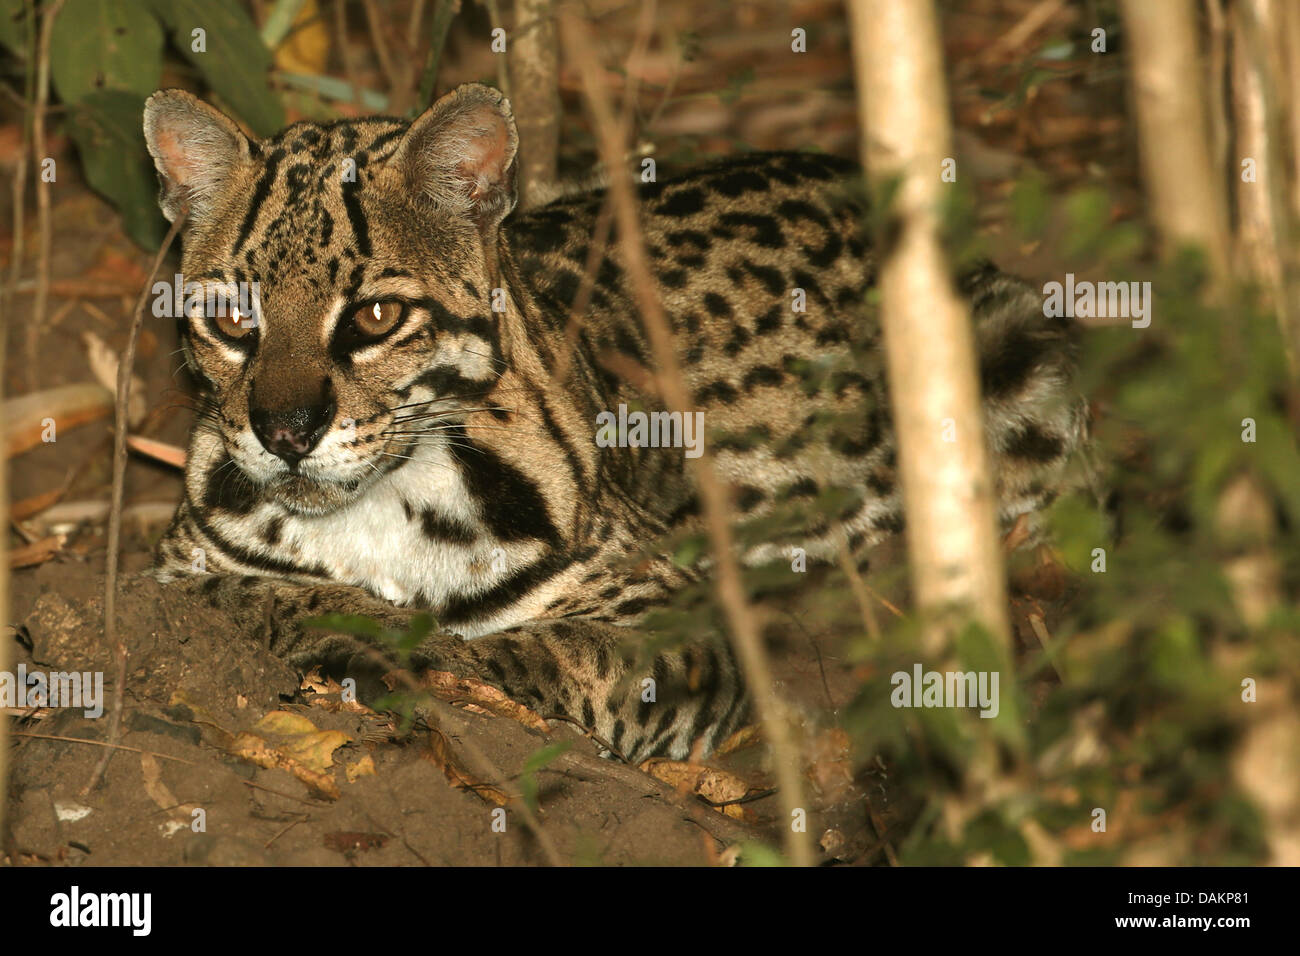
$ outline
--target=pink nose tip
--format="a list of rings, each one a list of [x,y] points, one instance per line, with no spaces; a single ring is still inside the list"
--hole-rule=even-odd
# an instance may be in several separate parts
[[[335,411],[335,405],[331,403],[283,410],[253,409],[249,415],[254,432],[266,450],[292,465],[308,455],[319,442],[332,421]]]

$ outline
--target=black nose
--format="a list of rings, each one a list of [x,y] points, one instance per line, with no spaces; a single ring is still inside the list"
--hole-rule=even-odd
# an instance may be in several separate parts
[[[328,428],[336,410],[336,405],[332,402],[328,404],[308,406],[287,410],[252,409],[250,415],[252,427],[259,440],[268,451],[282,459],[292,466],[312,451]]]

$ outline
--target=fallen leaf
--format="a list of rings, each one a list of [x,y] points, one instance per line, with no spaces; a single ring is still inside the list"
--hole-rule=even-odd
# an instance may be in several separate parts
[[[544,734],[549,734],[551,729],[547,721],[535,712],[513,700],[493,686],[471,678],[462,678],[448,672],[431,671],[420,674],[420,683],[442,700],[470,703],[498,716],[507,717]]]
[[[308,701],[310,706],[318,707],[332,713],[345,712],[371,716],[378,716],[377,712],[357,700],[343,700],[343,687],[331,678],[322,677],[317,669],[313,668],[301,681],[300,690],[314,695]]]
[[[349,782],[353,783],[362,776],[376,775],[376,770],[372,756],[368,754],[354,763],[345,766],[345,773]]]
[[[284,769],[290,772],[316,794],[335,801],[340,795],[338,787],[328,769],[333,766],[332,752],[352,738],[342,731],[321,730],[303,716],[279,709],[265,714],[250,731],[240,732],[227,748],[232,755],[268,769]]]
[[[735,802],[758,790],[735,775],[719,769],[662,758],[653,758],[640,764],[641,770],[682,792],[694,793],[712,804],[728,804],[713,808],[734,819],[745,820],[751,817],[744,807]]]
[[[349,734],[336,730],[321,730],[305,717],[288,711],[277,710],[269,712],[254,725],[253,731],[268,738],[281,738],[275,743],[288,755],[313,771],[322,772],[333,766],[332,752],[352,739]]]
[[[509,797],[499,788],[476,780],[461,766],[445,736],[438,731],[431,729],[428,736],[428,747],[420,749],[420,755],[442,771],[449,783],[456,788],[471,792],[485,801],[500,806],[507,806],[510,802]]]
[[[49,419],[55,424],[55,438],[58,431],[74,427],[106,416],[113,411],[113,393],[100,385],[85,383],[52,388],[6,399],[4,431],[7,456],[14,456],[42,444]]]
[[[136,435],[129,435],[127,439],[128,449],[179,469],[183,469],[186,461],[186,452],[183,448],[163,442]],[[134,384],[132,388],[133,402],[135,395],[139,394]]]
[[[92,331],[84,331],[83,337],[91,370],[96,379],[103,387],[116,395],[119,365],[119,355]],[[132,374],[130,384],[130,395],[127,414],[128,423],[133,427],[138,425],[143,420],[147,410],[144,394],[144,383],[140,376]]]
[[[811,758],[805,772],[819,793],[832,803],[839,800],[853,785],[849,735],[842,728],[831,728],[817,734],[811,744]]]
[[[164,837],[169,837],[183,829],[188,829],[193,812],[197,808],[192,804],[182,804],[162,779],[162,765],[153,754],[141,754],[141,767],[145,791],[158,807],[168,813],[168,820],[159,826]]]
[[[761,727],[755,723],[741,728],[734,732],[716,749],[715,754],[721,756],[756,744],[761,741]]]
[[[9,556],[10,568],[15,569],[36,566],[49,560],[63,548],[67,540],[67,535],[59,534],[43,538],[10,551]]]
[[[234,740],[230,749],[232,755],[266,769],[284,769],[289,771],[315,794],[326,799],[337,800],[340,795],[337,785],[330,775],[312,770],[294,760],[282,751],[271,746],[262,738],[250,733],[241,733]]]

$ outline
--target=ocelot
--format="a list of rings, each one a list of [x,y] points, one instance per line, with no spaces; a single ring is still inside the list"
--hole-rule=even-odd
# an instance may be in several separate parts
[[[843,542],[862,550],[904,525],[877,327],[868,299],[877,260],[862,234],[863,206],[844,185],[858,175],[850,161],[799,152],[746,154],[638,187],[642,229],[695,409],[664,409],[647,338],[615,229],[601,248],[592,239],[606,197],[601,190],[563,196],[539,208],[514,213],[517,134],[508,101],[485,85],[465,85],[443,97],[412,123],[384,118],[296,124],[264,142],[247,137],[232,120],[181,90],[154,93],[144,113],[145,136],[162,181],[161,207],[170,220],[185,210],[182,274],[208,291],[256,283],[255,308],[219,310],[195,303],[178,319],[186,360],[201,388],[188,454],[184,499],[159,546],[155,573],[269,625],[272,647],[298,667],[360,668],[375,655],[350,635],[301,627],[303,619],[340,611],[401,628],[420,610],[433,614],[439,628],[413,652],[411,664],[484,679],[535,710],[576,719],[631,761],[713,747],[744,720],[747,697],[727,641],[718,634],[653,656],[633,673],[638,619],[708,573],[708,558],[686,563],[646,546],[702,524],[678,424],[702,412],[711,464],[734,488],[735,513],[747,519],[834,487],[853,491],[852,504],[791,538],[752,546],[740,557],[751,564],[780,557],[796,542],[811,559],[833,559]],[[1082,439],[1083,417],[1071,390],[1071,329],[1044,316],[1040,296],[1024,283],[985,265],[957,278],[976,316],[989,438],[1004,521],[1039,508],[1052,497],[1066,458]],[[661,441],[596,441],[602,414],[627,416],[647,412]],[[655,679],[654,702],[642,699],[643,677]]]

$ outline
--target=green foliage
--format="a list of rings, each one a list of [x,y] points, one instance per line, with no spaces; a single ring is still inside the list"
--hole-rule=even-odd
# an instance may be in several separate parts
[[[1052,257],[1065,271],[1152,283],[1153,323],[1144,330],[1121,325],[1090,329],[1085,335],[1080,386],[1097,410],[1092,457],[1101,459],[1097,482],[1115,504],[1109,514],[1084,487],[1059,501],[1049,512],[1052,540],[1072,578],[1046,647],[1021,649],[1011,661],[985,635],[970,631],[955,643],[955,660],[962,669],[1001,672],[1001,714],[991,721],[947,708],[897,709],[889,703],[889,676],[921,661],[927,670],[952,667],[918,655],[914,621],[896,622],[878,643],[863,637],[854,644],[854,660],[867,675],[843,721],[862,760],[885,754],[895,804],[913,808],[898,852],[903,863],[954,864],[981,857],[1008,865],[1041,861],[1031,831],[1052,840],[1063,863],[1120,863],[1136,845],[1160,846],[1170,863],[1253,864],[1264,859],[1266,828],[1258,810],[1238,787],[1234,764],[1243,728],[1253,714],[1240,695],[1242,677],[1274,678],[1282,688],[1300,683],[1297,599],[1300,595],[1300,540],[1286,530],[1300,520],[1300,462],[1294,417],[1298,397],[1289,383],[1276,319],[1254,303],[1248,290],[1237,290],[1225,308],[1208,304],[1203,262],[1191,253],[1147,274],[1131,264],[1142,235],[1132,224],[1112,224],[1107,194],[1092,188],[1055,201],[1041,180],[1025,179],[1012,192],[1011,217],[1026,238],[1048,239]],[[1282,571],[1281,604],[1264,624],[1251,627],[1243,619],[1223,567],[1241,545],[1241,529],[1223,528],[1220,516],[1225,488],[1244,475],[1256,482],[1273,517],[1261,537]],[[1094,808],[1106,809],[1113,837],[1092,830]],[[971,773],[985,780],[991,766],[1001,779],[996,787],[971,789]],[[1243,441],[1243,418],[1254,421],[1256,441]],[[951,826],[953,806],[967,810],[956,830]],[[1094,570],[1097,549],[1105,550],[1105,571]],[[1062,223],[1059,241],[1051,238],[1053,222]]]
[[[284,126],[284,113],[267,82],[272,59],[253,22],[240,3],[213,4],[196,0],[150,0],[150,4],[158,17],[169,30],[174,46],[196,68],[216,94],[259,136],[269,136]],[[193,50],[192,33],[197,27],[205,30],[206,52]]]
[[[0,0],[0,45],[20,58],[25,58],[29,43],[32,37],[32,25],[26,14],[23,0]]]
[[[115,0],[68,0],[53,25],[50,40],[50,67],[55,91],[65,104],[77,104],[92,93],[108,90],[130,91],[141,101],[157,88],[161,76],[164,39],[162,30],[146,5]]]
[[[100,90],[89,93],[73,106],[69,114],[67,130],[81,157],[85,175],[90,186],[113,201],[122,215],[124,230],[130,238],[145,248],[156,248],[166,232],[156,204],[157,185],[153,167],[147,153],[140,119],[143,100],[138,94],[123,90]]]
[[[561,741],[540,748],[529,756],[520,772],[519,781],[521,796],[527,806],[535,812],[539,809],[537,772],[543,769],[572,747],[573,741]]]
[[[242,3],[209,3],[198,0],[68,0],[53,23],[50,39],[50,71],[54,93],[67,108],[68,132],[76,146],[88,183],[122,213],[126,233],[144,248],[156,249],[166,230],[155,204],[157,181],[141,132],[144,101],[161,84],[168,36],[175,51],[185,58],[225,107],[260,136],[271,135],[284,125],[284,111],[268,80],[273,58]],[[31,69],[32,28],[21,0],[0,0],[0,44]]]

